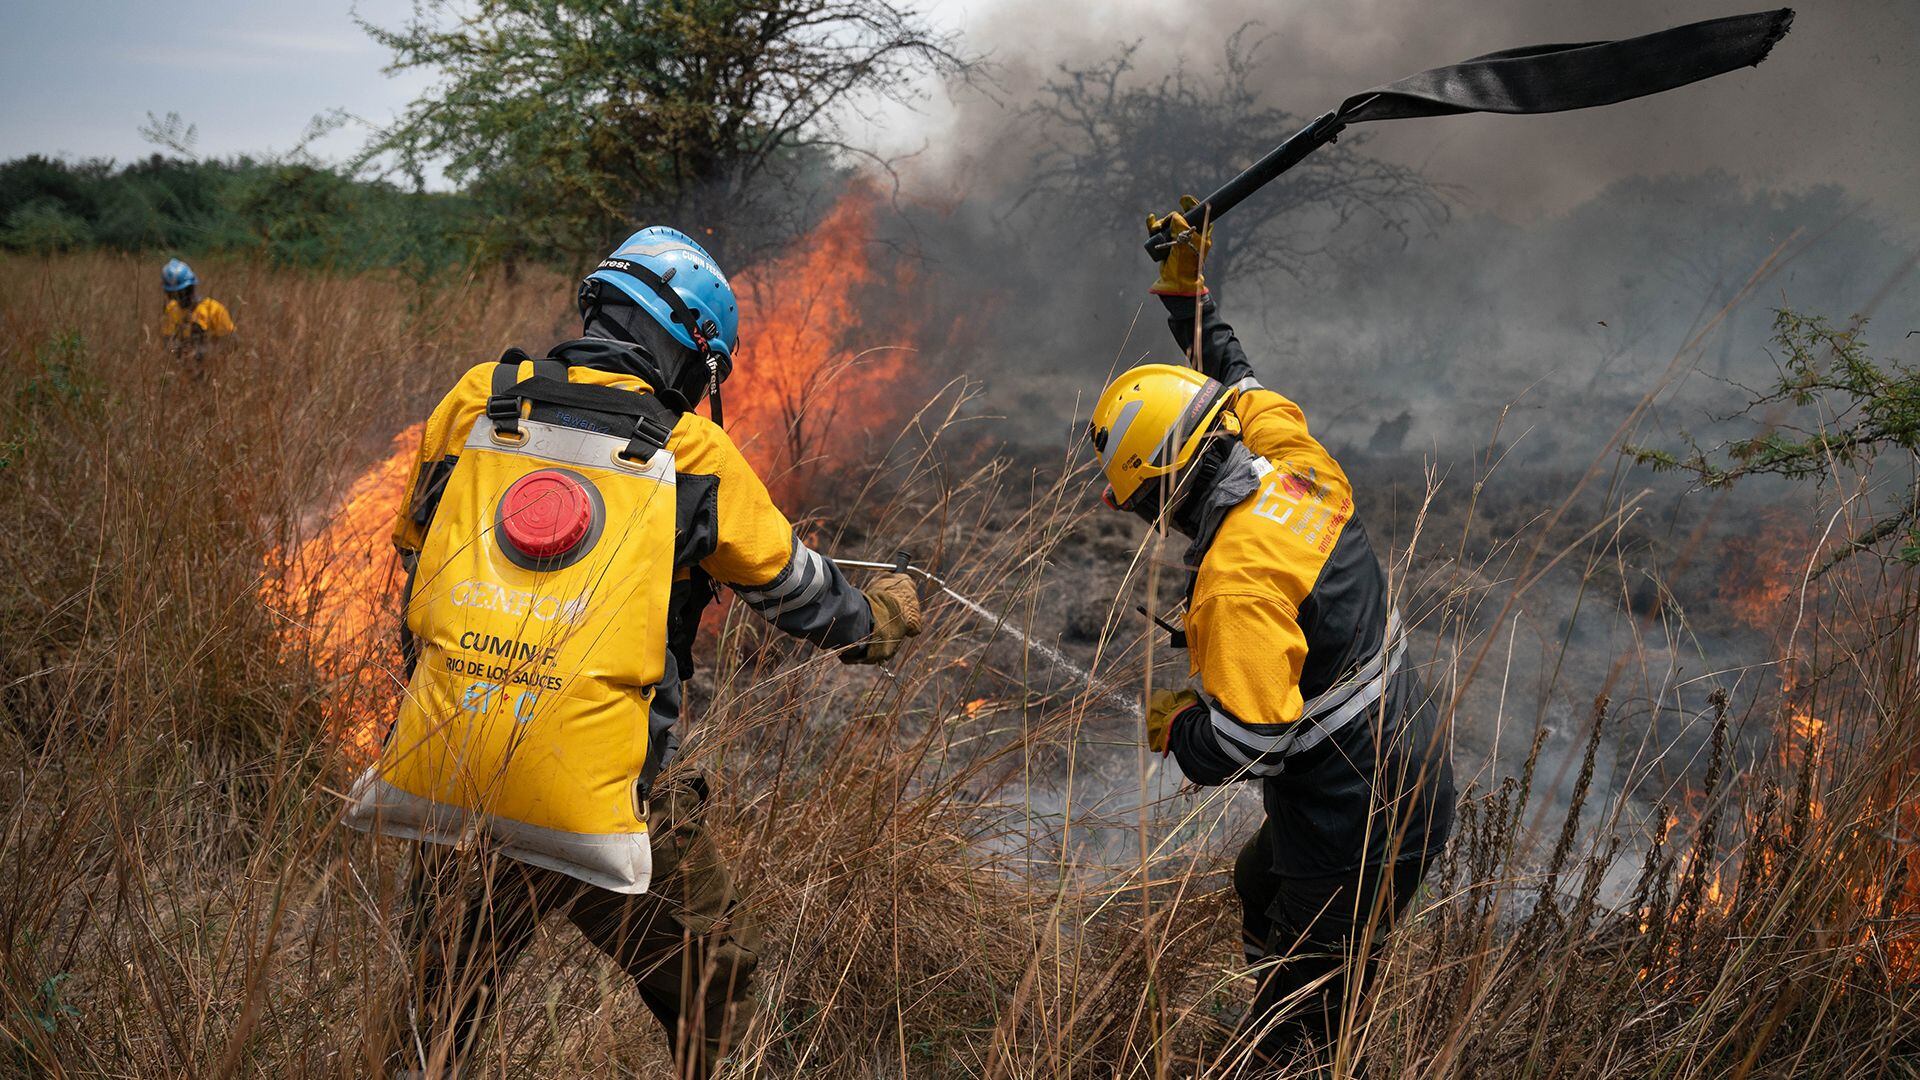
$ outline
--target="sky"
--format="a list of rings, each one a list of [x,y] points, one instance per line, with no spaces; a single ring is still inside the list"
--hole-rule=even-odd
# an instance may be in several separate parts
[[[107,157],[125,161],[155,150],[138,132],[149,116],[176,112],[199,131],[193,149],[203,157],[284,152],[298,145],[312,118],[338,108],[375,123],[388,121],[431,81],[417,72],[390,78],[381,72],[388,58],[355,23],[355,12],[377,24],[396,25],[412,10],[410,0],[318,0],[304,4],[244,2],[240,0],[169,0],[164,4],[129,0],[74,0],[61,4],[9,3],[0,14],[0,101],[0,159],[38,153],[78,158]],[[314,147],[323,157],[344,158],[365,141],[366,127],[349,126]]]
[[[1459,117],[1381,125],[1371,151],[1424,167],[1433,178],[1459,186],[1466,206],[1520,220],[1572,206],[1622,175],[1722,169],[1748,182],[1791,187],[1838,181],[1893,219],[1920,223],[1920,0],[1803,0],[1794,30],[1765,65],[1651,99],[1555,117]],[[356,25],[355,16],[390,26],[408,17],[412,0],[317,1],[300,5],[229,0],[78,0],[65,4],[8,4],[0,25],[0,159],[33,153],[126,160],[152,151],[138,132],[149,116],[175,112],[197,127],[196,153],[206,156],[280,153],[297,145],[312,118],[339,109],[359,119],[311,147],[323,158],[343,159],[431,83],[426,73],[383,74],[387,56]],[[1001,101],[1013,100],[1064,62],[1085,62],[1139,39],[1145,64],[1206,70],[1227,34],[1246,21],[1265,36],[1275,103],[1309,116],[1370,85],[1493,49],[1542,42],[1618,37],[1753,8],[1754,0],[1236,0],[1125,0],[1040,7],[1017,0],[935,0],[921,5],[935,25],[961,32],[995,63]],[[981,94],[963,94],[957,103],[931,82],[919,105],[864,108],[851,133],[886,152],[917,152],[927,170],[991,150],[993,128],[1013,120]],[[1215,178],[1193,178],[1183,186],[1202,188]]]

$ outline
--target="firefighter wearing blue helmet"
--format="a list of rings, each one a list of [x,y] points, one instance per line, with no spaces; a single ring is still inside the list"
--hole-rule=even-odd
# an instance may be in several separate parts
[[[163,313],[162,334],[171,349],[178,355],[190,354],[196,359],[203,359],[210,345],[234,333],[235,325],[226,307],[211,297],[196,299],[197,277],[189,265],[175,257],[163,266],[161,281],[167,300]]]
[[[707,397],[716,422],[722,422],[719,388],[732,371],[738,332],[738,305],[730,283],[713,258],[701,246],[679,230],[656,225],[634,233],[586,277],[578,296],[586,334],[640,346],[654,357],[663,393],[671,390],[688,410]]]
[[[489,1026],[505,970],[550,916],[563,916],[628,974],[650,1011],[666,1026],[678,1076],[705,1078],[733,1045],[753,1011],[748,987],[757,961],[759,930],[703,823],[709,793],[704,777],[676,760],[684,687],[702,614],[724,583],[761,618],[852,663],[883,663],[920,629],[919,605],[911,581],[900,573],[876,578],[863,590],[795,535],[761,481],[720,425],[719,389],[733,371],[738,305],[725,275],[702,247],[676,229],[643,228],[600,262],[578,288],[583,336],[554,346],[543,360],[512,349],[498,362],[473,367],[428,419],[394,540],[407,570],[407,698],[380,760],[356,786],[348,821],[358,829],[424,841],[416,850],[407,929],[415,952],[414,976],[383,1040],[389,1062],[447,1076]],[[566,589],[548,542],[573,544],[590,558],[609,491],[643,480],[673,494],[645,528],[605,529],[603,547],[656,535],[617,583],[623,598],[604,629],[581,641],[553,630],[570,607],[544,603]],[[491,802],[455,805],[474,785],[463,785],[461,758],[487,731],[514,731],[514,744],[543,746],[525,775],[539,773],[540,762],[567,760],[568,790],[548,795],[521,778],[518,759],[507,761]],[[509,668],[555,692],[551,709],[502,714],[493,706],[512,696],[470,685],[468,692],[443,692],[453,674]],[[509,459],[538,458],[555,497],[525,499],[527,520],[503,515],[526,478],[499,493],[487,485]],[[536,810],[605,791],[594,828],[558,828],[506,807],[513,801]],[[526,630],[480,634],[475,590],[526,600]],[[571,725],[600,732],[596,748],[569,744]],[[611,743],[645,747],[637,766],[628,755],[594,755]],[[590,700],[583,681],[618,685]],[[506,548],[525,533],[538,550]],[[616,457],[646,476],[623,476]],[[713,419],[693,411],[710,399]]]
[[[172,258],[162,268],[162,288],[170,297],[182,291],[193,287],[197,282],[196,276],[188,264],[177,258]]]

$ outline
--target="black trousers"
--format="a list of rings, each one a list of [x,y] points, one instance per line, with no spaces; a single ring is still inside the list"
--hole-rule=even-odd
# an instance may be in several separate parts
[[[1259,981],[1254,1003],[1241,1024],[1240,1037],[1254,1042],[1260,1055],[1281,1064],[1303,1048],[1327,1046],[1337,1037],[1347,1006],[1367,993],[1388,934],[1417,891],[1428,864],[1423,857],[1407,857],[1389,865],[1368,866],[1346,874],[1314,878],[1282,877],[1274,872],[1272,823],[1268,820],[1244,846],[1235,863],[1234,882],[1243,906],[1243,942]]]
[[[671,789],[655,797],[652,805],[654,876],[651,892],[639,895],[618,894],[548,870],[497,857],[482,863],[427,844],[416,853],[407,930],[414,950],[414,977],[391,1022],[398,1043],[389,1059],[394,1066],[450,1077],[463,1065],[473,1074],[479,1041],[492,1022],[505,975],[547,917],[565,917],[597,948],[620,964],[668,1036],[680,1079],[706,1079],[755,1016],[750,987],[761,936],[702,822],[697,794]]]

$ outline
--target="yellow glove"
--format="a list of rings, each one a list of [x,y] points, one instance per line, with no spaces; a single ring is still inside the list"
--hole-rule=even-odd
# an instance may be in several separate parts
[[[874,626],[872,634],[864,644],[843,652],[840,657],[844,662],[862,664],[881,664],[894,657],[907,638],[918,635],[922,628],[921,611],[916,589],[910,577],[903,573],[890,573],[878,577],[863,591],[872,611]]]
[[[1211,223],[1204,229],[1195,229],[1184,214],[1198,206],[1198,200],[1189,194],[1180,198],[1181,211],[1159,218],[1148,215],[1149,234],[1160,232],[1164,226],[1172,244],[1160,265],[1158,278],[1149,291],[1157,295],[1193,297],[1204,295],[1207,291],[1202,269],[1211,241]]]
[[[1190,708],[1198,707],[1201,703],[1197,694],[1190,690],[1161,690],[1153,692],[1150,697],[1146,718],[1146,738],[1148,749],[1164,755],[1168,752],[1171,728],[1174,718]]]

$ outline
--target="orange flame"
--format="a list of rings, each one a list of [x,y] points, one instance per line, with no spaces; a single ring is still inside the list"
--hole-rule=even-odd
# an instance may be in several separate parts
[[[1821,737],[1826,727],[1826,721],[1805,711],[1793,711],[1789,718],[1791,730],[1797,741],[1811,742]]]
[[[741,309],[741,340],[733,376],[722,390],[729,431],[776,489],[802,495],[824,461],[852,449],[859,434],[889,431],[910,404],[897,384],[908,370],[919,321],[902,302],[912,291],[912,275],[898,270],[883,277],[871,258],[877,192],[861,183],[840,200],[809,236],[788,254],[740,274],[735,281]],[[867,319],[883,308],[891,317],[888,326],[869,325]]]
[[[1872,863],[1841,903],[1856,936],[1856,963],[1864,963],[1869,955],[1882,958],[1888,972],[1903,986],[1920,980],[1920,934],[1914,931],[1916,912],[1920,912],[1920,846],[1909,839],[1916,806],[1904,789],[1897,789],[1854,810],[1865,819],[1879,818],[1881,835],[1889,841],[1884,862]],[[1801,589],[1810,587],[1808,550],[1795,550],[1795,515],[1780,509],[1761,515],[1754,528],[1726,544],[1727,569],[1720,582],[1720,599],[1738,620],[1784,644],[1804,619],[1807,637],[1816,636],[1813,628],[1829,616],[1810,595],[1802,604]],[[1784,773],[1809,769],[1813,774],[1805,816],[1816,827],[1829,822],[1823,793],[1841,759],[1834,752],[1847,744],[1849,712],[1844,708],[1823,717],[1820,698],[1845,700],[1818,681],[1807,682],[1803,661],[1783,656],[1772,752]],[[1762,859],[1761,874],[1770,873],[1776,854],[1748,851],[1744,857]],[[1838,579],[1849,570],[1843,565],[1831,575]],[[1752,817],[1753,825],[1763,829],[1766,823]]]
[[[264,591],[268,604],[289,618],[282,646],[307,653],[313,668],[330,684],[322,715],[352,761],[371,761],[401,685],[397,635],[399,566],[388,535],[424,425],[416,423],[393,438],[386,456],[355,479],[336,510],[320,530],[284,555]]]
[[[1733,616],[1753,630],[1783,636],[1785,621],[1791,617],[1795,590],[1805,570],[1806,552],[1795,550],[1794,519],[1782,510],[1761,512],[1751,530],[1729,538],[1724,545],[1722,562],[1725,567],[1718,584],[1720,599]]]

